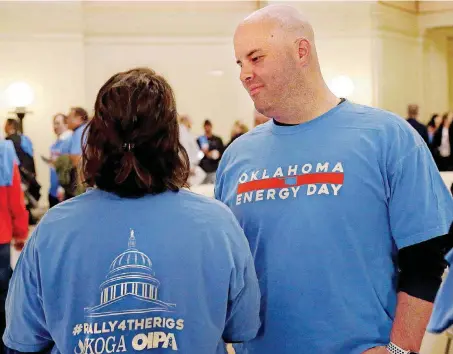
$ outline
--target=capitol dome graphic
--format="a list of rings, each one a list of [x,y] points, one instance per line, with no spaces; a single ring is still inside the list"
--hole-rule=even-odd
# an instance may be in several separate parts
[[[159,280],[155,278],[150,258],[145,254],[137,249],[134,230],[131,230],[128,246],[128,249],[116,257],[111,264],[106,279],[100,286],[100,304],[94,307],[85,309],[85,317],[102,317],[116,315],[148,313],[149,312],[170,312],[177,306],[158,300],[158,289],[160,285]]]

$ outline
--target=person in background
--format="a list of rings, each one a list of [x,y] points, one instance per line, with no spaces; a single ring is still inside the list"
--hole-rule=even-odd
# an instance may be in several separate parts
[[[428,146],[429,142],[428,131],[425,125],[419,122],[418,119],[419,113],[419,109],[418,105],[414,104],[410,104],[407,108],[407,121],[420,135]]]
[[[271,119],[235,141],[224,153],[217,172],[215,196],[231,209],[244,229],[254,256],[262,297],[261,317],[262,325],[256,338],[238,347],[238,353],[259,354],[327,354],[377,354],[419,352],[446,262],[444,256],[452,247],[453,239],[447,235],[453,216],[453,200],[435,165],[428,147],[419,134],[402,118],[390,112],[358,104],[334,95],[324,80],[318,58],[314,31],[309,21],[292,6],[269,5],[253,13],[236,28],[234,46],[241,81],[258,111]]]
[[[3,337],[6,347],[17,352],[88,353],[105,351],[132,353],[145,352],[197,354],[225,354],[225,342],[240,342],[253,339],[259,327],[259,288],[251,254],[244,234],[231,212],[223,205],[213,199],[185,190],[189,173],[188,157],[179,140],[176,104],[173,91],[165,79],[149,69],[139,68],[113,75],[102,87],[96,97],[94,115],[84,136],[82,169],[90,190],[49,210],[30,237],[12,276],[7,303],[7,327]]]
[[[67,117],[67,123],[68,127],[73,133],[70,140],[65,148],[65,153],[69,154],[72,163],[74,167],[77,167],[81,157],[82,153],[82,144],[83,146],[82,136],[84,129],[89,121],[89,117],[87,111],[80,107],[72,107]]]
[[[270,119],[271,118],[267,117],[261,113],[259,112],[255,109],[254,112],[254,127],[256,127],[269,121]]]
[[[231,133],[231,139],[226,148],[234,141],[239,137],[248,132],[248,128],[245,124],[238,120],[239,121],[235,121]]]
[[[80,169],[79,163],[81,158],[83,142],[82,137],[84,130],[88,123],[89,119],[87,111],[80,107],[72,107],[68,115],[67,120],[68,127],[72,132],[71,137],[62,145],[61,154],[55,162],[55,166],[59,182],[64,190],[64,196],[65,200],[71,199],[71,198],[84,192],[85,189],[80,178],[79,167]]]
[[[434,138],[437,131],[441,125],[442,121],[442,116],[436,113],[434,114],[433,114],[430,120],[427,125],[428,139],[429,144],[428,145],[431,152],[435,161],[437,166],[439,165],[438,160],[439,155],[437,147],[434,146]]]
[[[180,141],[187,153],[189,158],[190,166],[190,174],[188,180],[189,186],[195,186],[199,185],[203,182],[206,177],[206,173],[200,168],[199,163],[203,156],[203,154],[199,147],[197,143],[196,138],[191,131],[191,118],[187,115],[181,115],[179,118],[179,129]]]
[[[440,171],[453,171],[453,156],[452,152],[453,144],[453,112],[443,114],[441,125],[436,132],[434,136],[432,145],[434,149],[436,149],[437,158],[436,162]]]
[[[36,170],[34,156],[33,146],[30,138],[22,134],[18,121],[14,119],[8,119],[5,124],[6,139],[13,142],[14,148],[19,161],[19,168],[22,182],[25,187],[26,206],[29,213],[29,224],[32,225],[36,224],[36,220],[31,211],[33,209],[37,207],[41,195],[40,191],[41,187],[36,178]]]
[[[205,184],[209,184],[214,183],[217,169],[224,150],[224,146],[223,142],[221,138],[213,134],[213,129],[212,124],[210,120],[205,120],[204,124],[204,128],[205,134],[198,138],[198,143],[201,149],[204,154],[204,156],[200,162],[200,167],[207,173],[205,180],[202,182]]]
[[[50,164],[50,179],[49,202],[49,208],[50,208],[56,205],[60,202],[64,200],[64,190],[61,186],[58,180],[58,176],[56,172],[54,164],[57,159],[61,154],[64,149],[64,144],[68,144],[69,140],[72,135],[72,131],[68,129],[67,120],[67,116],[61,113],[57,113],[53,118],[53,126],[54,132],[57,136],[57,140],[53,143],[50,149],[50,159],[43,159]]]
[[[191,131],[192,127],[192,122],[191,118],[186,114],[184,114],[179,117],[179,123],[183,125],[190,131]]]
[[[12,272],[10,265],[10,244],[13,239],[15,249],[20,251],[23,247],[28,234],[28,213],[25,206],[23,192],[21,186],[21,179],[19,169],[19,162],[13,145],[11,141],[0,139],[0,332],[2,336],[5,329],[5,302],[9,286],[9,283]],[[4,352],[0,346],[0,353]]]
[[[32,159],[34,158],[34,154],[33,145],[31,139],[27,136],[23,134],[20,130],[19,122],[15,119],[10,118],[5,121],[5,129],[6,139],[13,141],[14,145],[19,145],[25,154],[26,154]],[[26,167],[30,172],[36,175],[36,171],[34,162]],[[22,162],[20,154],[18,154],[18,159]],[[17,154],[17,147],[16,152]]]
[[[434,136],[436,132],[440,126],[442,122],[442,116],[436,113],[432,115],[430,120],[427,125],[428,137],[428,139],[430,146],[433,142]]]

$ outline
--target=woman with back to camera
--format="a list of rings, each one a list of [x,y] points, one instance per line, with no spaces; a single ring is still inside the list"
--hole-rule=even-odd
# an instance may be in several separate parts
[[[178,139],[177,113],[172,89],[165,80],[150,69],[135,69],[115,75],[104,84],[97,96],[94,115],[85,132],[86,144],[83,148],[83,174],[90,188],[87,192],[52,208],[42,219],[22,252],[11,282],[7,303],[7,327],[3,339],[6,346],[16,352],[89,353],[111,352],[132,353],[150,350],[157,353],[175,352],[201,354],[225,353],[225,342],[240,342],[250,340],[256,335],[259,325],[259,291],[251,254],[245,236],[228,209],[214,200],[184,190],[189,172],[188,158]]]

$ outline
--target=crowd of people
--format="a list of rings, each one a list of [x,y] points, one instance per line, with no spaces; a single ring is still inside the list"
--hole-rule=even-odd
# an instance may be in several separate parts
[[[426,125],[418,121],[419,115],[419,107],[414,104],[408,105],[408,115],[407,120],[417,131],[421,136],[431,151],[439,171],[453,171],[453,153],[452,149],[453,145],[453,111],[441,114],[437,113],[433,113],[429,121]]]
[[[256,107],[255,127],[250,131],[240,122],[235,123],[227,146],[214,132],[211,120],[204,121],[204,135],[196,137],[191,133],[192,123],[187,115],[178,116],[173,90],[165,78],[149,68],[136,68],[113,75],[98,91],[92,118],[80,107],[54,117],[55,142],[50,157],[43,158],[52,170],[49,201],[53,206],[43,217],[24,246],[26,211],[19,183],[36,174],[31,166],[22,171],[24,155],[34,155],[28,138],[7,126],[7,140],[1,142],[0,200],[3,214],[9,217],[0,262],[4,266],[11,236],[23,250],[8,286],[6,271],[1,288],[7,318],[3,339],[6,353],[70,353],[137,352],[147,350],[203,354],[226,353],[226,343],[233,343],[236,353],[405,354],[418,353],[426,330],[439,333],[453,324],[452,280],[441,286],[443,273],[453,258],[453,199],[434,162],[449,167],[451,115],[435,120],[429,130],[417,121],[418,108],[410,105],[408,121],[390,112],[361,105],[332,94],[321,74],[312,25],[291,6],[271,5],[252,13],[238,25],[233,39],[241,81]],[[198,195],[186,189],[198,183],[215,184],[215,198]],[[8,212],[10,198],[16,198],[15,213]]]

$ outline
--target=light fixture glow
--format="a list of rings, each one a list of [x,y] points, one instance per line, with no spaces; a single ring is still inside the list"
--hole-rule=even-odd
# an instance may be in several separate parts
[[[347,76],[343,75],[340,75],[332,79],[328,85],[329,89],[338,97],[342,97],[345,98],[351,96],[354,91],[355,87],[353,82],[352,79]]]
[[[27,83],[23,82],[15,82],[10,84],[6,90],[6,97],[8,102],[10,106],[15,107],[26,107],[33,103],[34,99],[34,93],[32,88]]]

